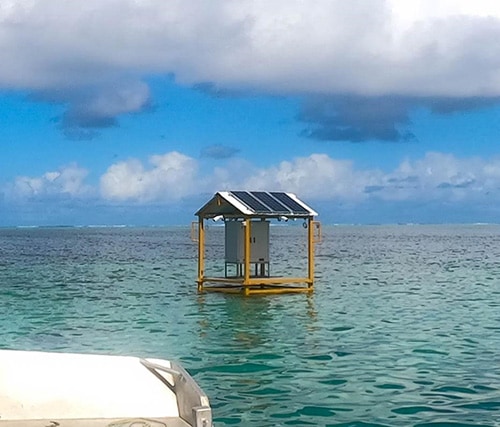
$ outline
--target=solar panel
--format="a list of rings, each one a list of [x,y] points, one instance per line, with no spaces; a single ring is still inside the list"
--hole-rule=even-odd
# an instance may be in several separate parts
[[[261,191],[251,192],[252,195],[257,198],[267,206],[277,213],[289,214],[291,211],[284,205],[277,200],[267,192]]]
[[[275,198],[277,199],[291,211],[293,212],[291,213],[301,214],[306,213],[304,214],[309,214],[310,212],[285,193],[283,192],[271,192],[270,194]]]
[[[244,191],[234,191],[230,193],[241,201],[254,211],[257,212],[272,213],[272,210],[257,199],[248,192]]]

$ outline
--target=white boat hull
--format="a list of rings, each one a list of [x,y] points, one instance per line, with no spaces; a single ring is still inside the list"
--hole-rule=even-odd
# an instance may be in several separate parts
[[[207,397],[190,376],[180,366],[163,359],[142,359],[135,357],[0,350],[0,427],[30,426],[51,427],[126,427],[155,426],[184,427],[212,427],[211,411]]]

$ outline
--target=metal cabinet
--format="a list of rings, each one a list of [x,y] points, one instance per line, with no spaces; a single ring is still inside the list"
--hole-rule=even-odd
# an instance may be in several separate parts
[[[225,277],[243,277],[245,269],[245,222],[239,221],[229,221],[225,223]],[[269,221],[252,221],[250,228],[250,256],[249,263],[251,266],[250,276],[255,277],[269,277]]]
[[[245,223],[241,221],[229,221],[225,223],[225,261],[228,263],[244,263],[244,250],[245,228]],[[250,263],[269,263],[269,221],[252,221],[250,233]]]

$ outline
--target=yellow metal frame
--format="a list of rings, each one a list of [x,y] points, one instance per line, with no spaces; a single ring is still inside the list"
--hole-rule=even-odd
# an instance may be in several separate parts
[[[191,223],[190,236],[191,240],[194,242],[198,242],[198,222],[194,221]]]
[[[312,292],[314,287],[314,268],[315,246],[321,239],[321,228],[319,222],[313,221],[313,217],[308,217],[306,222],[308,230],[307,235],[307,250],[308,254],[307,277],[250,277],[250,271],[251,247],[250,243],[251,229],[252,223],[251,218],[244,218],[245,225],[244,252],[244,273],[243,277],[205,277],[205,220],[203,216],[199,216],[197,230],[197,239],[193,237],[193,232],[196,228],[195,223],[192,227],[192,238],[198,242],[198,270],[197,287],[199,292],[209,291],[213,292],[236,293],[243,293],[244,295],[259,294],[278,294],[289,293]]]
[[[319,221],[312,221],[312,225],[314,233],[313,236],[314,243],[320,243],[322,239],[322,235],[321,224]]]

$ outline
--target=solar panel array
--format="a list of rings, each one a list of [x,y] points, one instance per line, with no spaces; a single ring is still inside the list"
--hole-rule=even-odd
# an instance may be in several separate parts
[[[251,192],[245,191],[232,191],[230,194],[256,213],[268,215],[276,214],[279,215],[309,215],[310,211],[305,208],[287,194],[283,192],[273,192],[255,191]]]
[[[297,213],[309,213],[309,211],[285,193],[281,192],[271,192],[270,194],[275,197],[281,202],[285,204],[286,204],[287,207],[291,208],[292,212]]]

